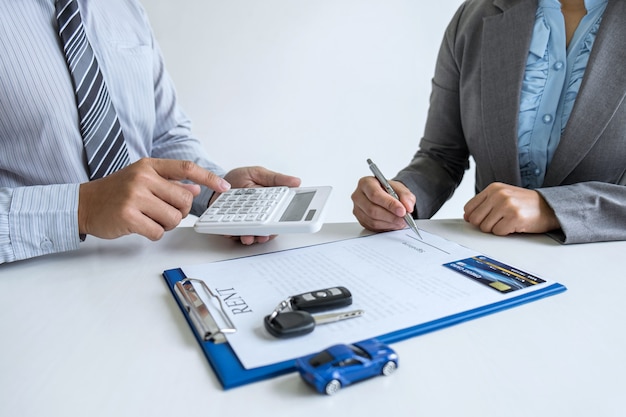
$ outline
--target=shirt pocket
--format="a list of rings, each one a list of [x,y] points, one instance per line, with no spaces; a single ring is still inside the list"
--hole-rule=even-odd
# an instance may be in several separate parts
[[[140,145],[143,141],[147,141],[151,138],[155,122],[155,103],[153,50],[150,45],[126,41],[109,41],[103,43],[101,51],[104,59],[103,72],[111,98],[116,110],[126,139],[131,151],[136,157],[147,156],[142,149],[149,149],[149,144]]]

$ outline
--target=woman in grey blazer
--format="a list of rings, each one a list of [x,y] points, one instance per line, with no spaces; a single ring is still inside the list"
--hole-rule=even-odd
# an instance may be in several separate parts
[[[406,227],[402,217],[408,210],[417,218],[430,218],[452,194],[461,181],[471,155],[476,162],[476,196],[465,205],[464,219],[484,231],[500,235],[515,233],[548,233],[563,243],[577,243],[626,239],[626,108],[624,101],[626,90],[626,0],[560,0],[561,5],[554,0],[468,0],[459,9],[446,30],[436,65],[427,123],[419,149],[410,164],[399,172],[392,183],[400,198],[401,203],[387,195],[373,177],[363,177],[352,196],[355,216],[364,227],[374,231],[394,230]],[[580,84],[576,86],[568,119],[560,132],[537,187],[524,183],[520,165],[520,107],[528,69],[527,63],[537,29],[540,5],[554,6],[554,2],[563,15],[561,31],[568,41],[576,38],[583,17],[591,13],[591,7],[601,7],[595,35]],[[543,115],[543,121],[548,122],[551,116]]]

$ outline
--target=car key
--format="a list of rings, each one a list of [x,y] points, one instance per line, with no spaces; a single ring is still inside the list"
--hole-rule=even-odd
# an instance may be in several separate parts
[[[340,286],[308,292],[293,296],[289,298],[290,305],[293,310],[302,310],[311,313],[348,306],[352,303],[352,296],[350,292],[347,288]]]
[[[269,333],[278,338],[288,338],[307,334],[312,332],[316,325],[325,324],[347,319],[359,317],[364,314],[364,310],[356,310],[345,312],[331,313],[313,316],[306,311],[297,310],[295,311],[288,311],[266,316],[264,320],[265,327]]]

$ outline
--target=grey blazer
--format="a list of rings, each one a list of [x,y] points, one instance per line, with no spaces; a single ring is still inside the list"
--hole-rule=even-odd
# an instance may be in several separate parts
[[[481,191],[489,184],[496,181],[519,186],[521,182],[517,150],[517,130],[521,85],[537,8],[537,0],[468,0],[459,9],[446,30],[437,61],[424,136],[412,161],[394,178],[405,184],[417,197],[416,211],[419,218],[430,218],[454,192],[467,168],[470,154],[476,162],[476,192]],[[553,236],[564,243],[575,243],[626,239],[626,106],[624,102],[626,91],[626,0],[609,0],[571,116],[546,174],[544,184],[538,190],[556,213],[562,229]]]

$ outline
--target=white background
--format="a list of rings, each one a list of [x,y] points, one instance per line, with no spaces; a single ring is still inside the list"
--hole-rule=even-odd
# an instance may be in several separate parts
[[[248,165],[259,165],[301,177],[304,186],[331,185],[333,189],[326,222],[354,221],[350,196],[360,177],[371,174],[365,160],[371,157],[388,177],[392,177],[411,160],[423,132],[436,56],[445,28],[462,0],[443,0],[428,2],[413,0],[143,0],[183,107],[193,120],[194,134],[202,140],[211,158],[226,169]],[[460,188],[452,199],[437,213],[436,218],[457,218],[462,216],[462,208],[473,192],[473,169],[468,171]]]

